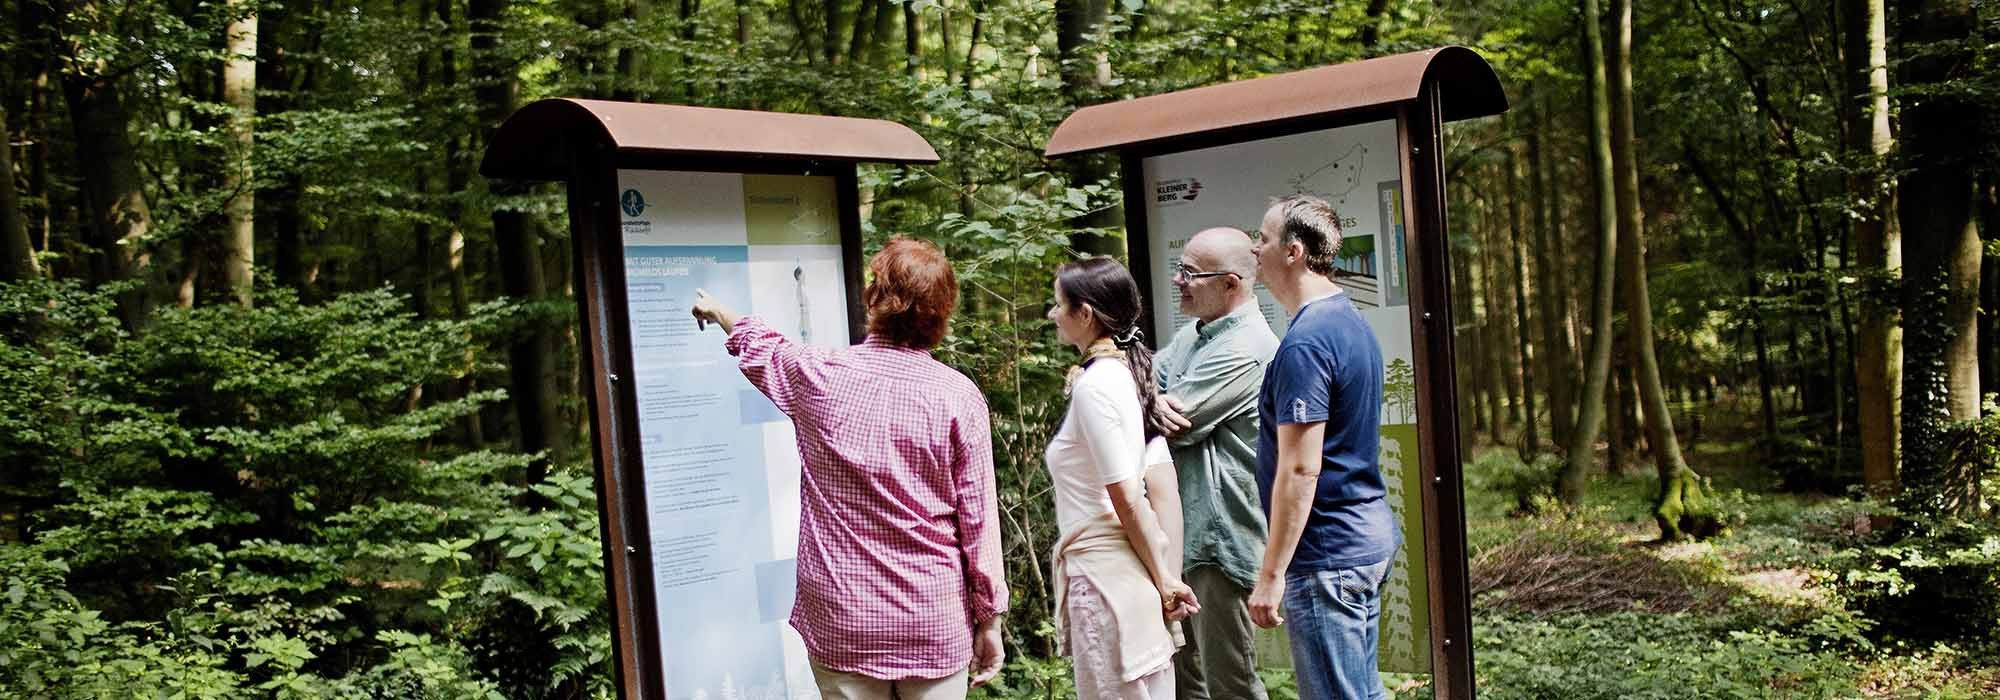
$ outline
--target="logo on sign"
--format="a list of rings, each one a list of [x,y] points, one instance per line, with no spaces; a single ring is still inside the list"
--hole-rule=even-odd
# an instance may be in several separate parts
[[[1194,200],[1198,197],[1202,189],[1202,183],[1196,178],[1178,178],[1159,181],[1155,186],[1155,203],[1161,205],[1178,204]]]
[[[620,198],[620,208],[626,216],[635,217],[640,216],[646,208],[647,204],[638,189],[625,189]]]

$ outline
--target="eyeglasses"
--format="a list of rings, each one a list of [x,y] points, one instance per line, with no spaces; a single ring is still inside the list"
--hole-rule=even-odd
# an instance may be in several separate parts
[[[1205,278],[1227,275],[1241,277],[1237,273],[1228,271],[1208,272],[1203,272],[1191,269],[1182,262],[1177,260],[1170,265],[1174,277],[1192,281]]]

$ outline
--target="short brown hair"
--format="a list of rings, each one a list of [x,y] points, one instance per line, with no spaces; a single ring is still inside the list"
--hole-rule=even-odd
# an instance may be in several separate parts
[[[1330,278],[1334,276],[1335,262],[1344,237],[1338,214],[1325,200],[1306,194],[1294,194],[1274,200],[1272,208],[1278,210],[1281,223],[1281,244],[1299,241],[1304,249],[1306,266],[1309,271]]]
[[[935,347],[946,334],[950,318],[957,305],[959,292],[953,267],[938,247],[928,242],[899,237],[891,240],[872,259],[869,267],[872,280],[862,293],[868,319],[868,331],[898,345],[925,350]]]

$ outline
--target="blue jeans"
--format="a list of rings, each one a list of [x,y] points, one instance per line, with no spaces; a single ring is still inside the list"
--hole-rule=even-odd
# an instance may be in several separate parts
[[[1371,565],[1287,575],[1283,611],[1301,700],[1376,700],[1387,696],[1377,672],[1378,632],[1382,589],[1393,559]]]

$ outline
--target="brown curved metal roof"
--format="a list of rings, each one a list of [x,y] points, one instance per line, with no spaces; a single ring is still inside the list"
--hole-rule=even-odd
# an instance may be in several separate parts
[[[569,177],[567,150],[601,142],[622,153],[656,154],[698,157],[757,158],[903,163],[935,163],[940,159],[926,140],[904,125],[884,120],[566,98],[540,100],[519,109],[498,128],[479,171],[489,177],[553,180]]]
[[[1051,157],[1138,146],[1199,133],[1245,128],[1415,100],[1425,80],[1435,80],[1442,86],[1443,118],[1448,121],[1498,114],[1508,109],[1508,101],[1491,66],[1472,49],[1450,46],[1090,106],[1075,111],[1051,134],[1044,154]]]

